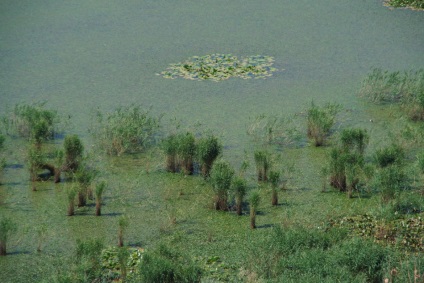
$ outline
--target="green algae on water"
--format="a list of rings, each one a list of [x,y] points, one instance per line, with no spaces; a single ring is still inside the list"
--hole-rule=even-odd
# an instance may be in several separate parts
[[[217,54],[219,53],[202,56],[194,56],[187,59],[186,61],[170,65],[165,71],[157,74],[162,76],[165,78],[174,79],[180,77],[191,80],[206,80],[219,81],[228,79],[231,77],[237,77],[245,79],[249,79],[253,78],[258,79],[264,79],[271,76],[277,69],[273,67],[274,58],[270,56],[258,55],[237,58],[231,54]]]

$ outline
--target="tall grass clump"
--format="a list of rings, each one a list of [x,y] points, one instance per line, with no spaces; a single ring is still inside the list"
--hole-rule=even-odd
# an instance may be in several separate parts
[[[129,221],[127,217],[123,216],[118,219],[118,247],[123,247],[124,245],[124,235],[125,231],[128,227],[129,225]]]
[[[222,152],[222,145],[219,141],[218,138],[213,135],[208,135],[208,136],[200,138],[197,143],[196,153],[201,167],[201,171],[204,178],[209,177],[210,171],[212,167],[213,163],[216,159]]]
[[[250,227],[251,229],[255,229],[256,227],[256,215],[260,202],[261,198],[260,197],[259,192],[255,191],[251,193],[249,197],[250,213]]]
[[[81,166],[76,172],[75,175],[75,179],[78,183],[79,184],[78,193],[78,201],[77,206],[80,207],[86,206],[87,200],[88,197],[92,197],[92,191],[90,187],[92,182],[96,176],[96,172],[92,169],[88,167]]]
[[[391,72],[378,68],[374,68],[363,81],[359,92],[361,96],[366,98],[375,103],[400,103],[403,108],[411,120],[422,121],[424,120],[424,68],[417,71],[399,72],[400,71]]]
[[[231,186],[231,190],[233,191],[235,197],[236,213],[238,215],[242,215],[243,200],[246,195],[247,191],[247,183],[245,179],[241,177],[237,176],[233,178]]]
[[[346,191],[349,198],[352,197],[352,194],[356,187],[359,183],[362,175],[365,164],[365,158],[364,156],[366,147],[369,141],[369,137],[366,130],[358,128],[349,128],[342,131],[339,138],[338,144],[330,150],[329,159],[328,172],[330,175],[330,185],[342,191]]]
[[[213,164],[210,176],[210,180],[213,189],[215,193],[214,205],[216,210],[221,210],[225,211],[228,210],[228,195],[231,188],[231,185],[234,174],[234,170],[229,163],[223,160],[219,160]]]
[[[161,147],[166,157],[166,171],[174,173],[178,171],[178,155],[177,157],[178,149],[178,139],[177,135],[173,134],[171,134],[164,139],[162,140]]]
[[[5,136],[1,134],[0,135],[0,186],[2,182],[3,171],[6,165],[5,156],[4,158],[3,153],[5,149]]]
[[[247,133],[252,139],[256,143],[263,145],[277,145],[288,146],[297,144],[301,140],[301,136],[300,131],[295,119],[290,117],[288,118],[282,116],[274,115],[267,115],[263,114],[253,118],[251,123],[247,126]]]
[[[177,143],[178,141],[177,151],[179,162],[183,171],[187,175],[192,175],[194,172],[194,160],[196,152],[196,141],[193,133],[189,132],[185,132],[187,133],[182,133],[178,135]]]
[[[281,179],[280,172],[275,171],[271,171],[269,175],[270,185],[271,183],[272,197],[271,204],[274,206],[278,205],[278,189]]]
[[[97,142],[100,149],[109,155],[115,155],[119,156],[125,153],[133,153],[140,152],[153,143],[158,132],[160,124],[160,117],[153,117],[149,110],[145,110],[140,106],[118,107],[114,112],[104,115],[98,111],[96,123],[91,127],[90,131]]]
[[[75,261],[76,267],[73,275],[75,282],[100,282],[100,278],[102,277],[102,270],[101,259],[100,255],[104,247],[102,240],[98,239],[91,239],[83,241],[81,240],[76,240]]]
[[[62,167],[62,171],[65,171],[71,173],[75,173],[79,168],[81,164],[83,159],[84,147],[82,142],[78,136],[76,135],[68,135],[65,137],[64,144],[64,163]]]
[[[423,150],[417,154],[417,165],[418,171],[421,177],[421,190],[424,194],[424,150]]]
[[[264,182],[268,181],[268,172],[270,168],[272,163],[271,160],[271,154],[266,150],[259,149],[254,151],[254,159],[256,167],[257,175],[257,179],[259,182],[264,181]]]
[[[106,187],[106,183],[104,180],[96,185],[95,191],[96,201],[96,210],[95,214],[96,216],[100,216],[101,215],[102,197],[104,191]]]
[[[78,192],[77,188],[74,186],[72,186],[68,188],[66,194],[67,192],[68,207],[67,212],[67,216],[71,216],[75,215],[75,199]]]
[[[157,249],[144,253],[141,262],[139,272],[141,282],[151,282],[172,283],[176,282],[195,283],[201,282],[202,273],[202,269],[187,256],[162,244]]]
[[[317,106],[313,101],[310,107],[307,111],[307,135],[309,139],[312,139],[315,146],[320,146],[324,145],[326,139],[329,134],[331,129],[334,125],[336,116],[339,111],[340,106],[336,104],[331,104],[329,103],[322,107]]]
[[[7,244],[8,240],[12,234],[13,235],[17,230],[17,227],[15,222],[14,222],[9,218],[5,217],[0,220],[0,256],[4,256],[7,255]]]

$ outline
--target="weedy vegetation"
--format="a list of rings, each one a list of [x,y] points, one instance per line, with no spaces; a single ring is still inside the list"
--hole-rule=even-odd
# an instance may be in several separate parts
[[[307,111],[307,135],[309,139],[313,140],[313,144],[316,146],[320,146],[324,145],[327,137],[330,133],[331,129],[334,125],[336,116],[340,109],[340,105],[329,103],[321,107],[312,102],[311,105]]]

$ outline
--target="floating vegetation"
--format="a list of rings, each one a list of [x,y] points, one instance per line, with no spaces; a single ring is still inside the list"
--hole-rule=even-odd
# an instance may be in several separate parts
[[[194,56],[181,63],[172,64],[164,71],[157,74],[162,76],[165,78],[174,79],[180,77],[192,80],[208,80],[219,81],[228,79],[231,77],[237,77],[245,79],[249,79],[253,78],[258,79],[264,79],[271,76],[277,69],[273,67],[274,58],[269,56],[257,55],[238,58],[230,54],[210,54],[212,55],[200,56]]]

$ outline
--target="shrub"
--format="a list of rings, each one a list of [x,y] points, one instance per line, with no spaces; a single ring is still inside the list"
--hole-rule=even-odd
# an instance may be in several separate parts
[[[210,177],[210,181],[212,185],[213,189],[215,193],[215,210],[228,210],[227,198],[228,200],[228,194],[234,174],[234,170],[229,164],[229,163],[223,160],[221,160],[214,163],[211,172]]]
[[[67,215],[69,216],[73,216],[75,213],[75,198],[77,194],[77,189],[73,186],[71,186],[71,187],[67,189],[68,207]]]
[[[16,224],[9,218],[2,218],[0,221],[0,256],[5,256],[7,253],[7,242],[9,238],[12,234],[16,232],[17,228]]]
[[[250,210],[250,227],[251,229],[255,229],[256,227],[256,214],[260,201],[260,197],[259,193],[255,191],[256,192],[252,192],[249,198]]]
[[[96,175],[96,173],[93,169],[86,167],[81,166],[76,172],[75,174],[75,178],[79,185],[78,194],[78,207],[82,207],[86,205],[87,199],[87,198],[92,192],[90,188],[90,186],[92,182]]]
[[[334,124],[336,115],[339,111],[339,106],[335,104],[327,104],[323,107],[316,106],[313,101],[310,107],[307,112],[307,136],[314,141],[314,146],[319,146],[323,145],[325,141],[327,136],[329,135],[330,131]]]
[[[151,282],[172,283],[176,282],[187,283],[194,283],[201,282],[202,272],[201,268],[197,265],[188,257],[176,251],[169,249],[166,245],[161,245],[155,250],[146,252],[143,256],[139,271],[142,282]]]
[[[260,181],[267,181],[268,179],[268,171],[271,166],[271,155],[268,151],[264,150],[255,150],[254,154],[254,158],[256,167],[257,175],[257,180]]]
[[[245,197],[247,190],[247,183],[245,179],[240,177],[235,177],[232,181],[231,188],[232,186],[232,191],[234,192],[236,205],[236,214],[238,215],[242,215],[243,198]]]
[[[222,152],[222,146],[217,137],[211,135],[207,136],[199,139],[197,145],[196,151],[198,159],[200,163],[202,174],[205,178],[209,176],[213,163],[216,159]]]
[[[144,110],[139,106],[132,106],[128,107],[122,107],[117,109],[112,113],[108,113],[105,118],[100,112],[97,112],[97,124],[93,125],[90,130],[94,137],[97,141],[99,148],[109,155],[121,155],[125,153],[133,153],[142,151],[153,142],[159,128],[160,118],[152,117],[149,110]]]
[[[382,201],[386,203],[395,198],[400,191],[406,187],[407,178],[401,166],[388,166],[382,168],[377,172],[376,177],[376,182],[381,191]]]
[[[101,260],[100,255],[104,247],[102,240],[98,239],[91,239],[85,241],[77,240],[76,243],[75,257],[75,261],[78,266],[77,268],[78,274],[80,278],[79,282],[97,282],[101,277],[102,273],[101,264]]]

